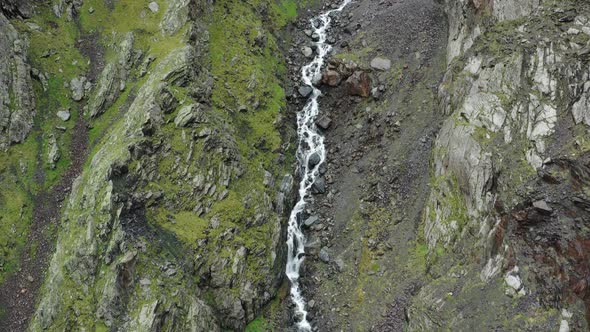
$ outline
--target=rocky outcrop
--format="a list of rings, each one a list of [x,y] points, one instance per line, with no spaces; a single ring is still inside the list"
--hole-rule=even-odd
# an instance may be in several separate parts
[[[587,189],[586,174],[588,151],[584,132],[588,131],[586,119],[587,83],[589,79],[587,50],[590,40],[588,21],[590,9],[584,1],[545,3],[538,1],[447,1],[451,33],[448,48],[449,69],[439,90],[440,110],[450,115],[443,125],[435,144],[433,188],[425,214],[425,237],[431,252],[435,274],[445,276],[461,266],[470,278],[477,278],[489,286],[482,287],[493,297],[496,280],[503,279],[501,290],[515,302],[529,304],[521,309],[545,317],[537,329],[558,329],[562,323],[587,327],[587,287],[574,287],[587,272],[579,263],[584,260],[579,251],[567,251],[562,248],[581,247],[590,236],[586,231],[580,231],[573,218],[588,221],[589,213],[571,205],[573,199],[584,205]],[[441,291],[442,283],[450,282],[447,276],[421,290],[410,311],[412,331],[437,326],[458,327],[447,310],[474,295],[469,292],[455,293],[453,299],[444,300]],[[462,258],[472,256],[472,264],[458,263]],[[560,315],[561,308],[568,308],[574,315]],[[549,259],[537,257],[542,252],[551,253]],[[522,324],[509,320],[505,326]],[[562,272],[554,272],[558,263]],[[543,314],[534,306],[543,306]],[[481,14],[487,10],[492,16]],[[434,253],[446,252],[442,257]]]
[[[0,3],[0,10],[6,17],[11,18],[15,17],[28,18],[32,15],[32,7],[28,0],[2,0]]]
[[[31,69],[27,62],[28,42],[19,35],[12,25],[4,15],[0,12],[0,150],[12,144],[23,142],[32,128],[35,111],[35,102],[30,74]]]
[[[83,3],[83,0],[53,0],[53,11],[56,16],[61,18],[64,14],[68,21],[72,21],[79,11]]]
[[[107,110],[115,101],[126,87],[126,82],[128,77],[128,73],[133,65],[133,61],[138,59],[133,57],[133,48],[134,36],[132,32],[129,32],[118,46],[118,58],[113,62],[109,62],[104,68],[98,79],[97,86],[86,107],[86,112],[90,117],[94,118],[99,116]],[[81,93],[78,93],[79,101],[82,97]],[[76,100],[76,93],[73,98]]]
[[[538,8],[543,0],[524,0],[520,1],[506,0],[493,1],[489,0],[440,0],[445,3],[447,13],[449,16],[449,36],[447,50],[447,59],[449,62],[470,48],[479,36],[495,24],[528,16]]]
[[[181,297],[169,297],[153,302],[154,290],[148,287],[152,282],[138,280],[138,271],[142,270],[141,277],[145,278],[152,274],[158,279],[159,265],[166,266],[165,262],[149,257],[145,250],[137,252],[137,245],[124,226],[126,216],[129,212],[123,205],[120,196],[128,194],[129,188],[118,189],[132,156],[129,151],[139,144],[145,137],[141,129],[145,123],[159,123],[163,111],[156,104],[155,97],[162,88],[167,76],[172,72],[185,71],[191,60],[190,48],[186,47],[174,51],[158,65],[154,73],[139,92],[137,97],[127,112],[125,120],[114,128],[92,160],[92,172],[84,173],[75,183],[64,218],[63,228],[50,266],[48,278],[42,298],[32,325],[33,329],[46,328],[66,323],[78,326],[95,326],[95,318],[107,326],[111,326],[123,316],[122,308],[128,305],[137,307],[138,313],[128,312],[127,325],[146,328],[173,321],[176,327],[185,330],[190,330],[192,326],[210,326],[215,330],[215,319],[205,304],[198,300],[197,288],[181,287],[185,290]],[[170,279],[158,283],[184,283],[180,272],[164,274]],[[66,314],[70,309],[79,312],[77,320],[73,321]],[[84,302],[71,302],[69,295],[64,297],[64,293],[84,298]],[[185,311],[172,310],[167,317],[161,317],[171,306]],[[148,304],[138,305],[147,300]],[[172,291],[167,286],[163,290]],[[197,318],[195,312],[202,313]],[[96,285],[89,289],[87,285]]]

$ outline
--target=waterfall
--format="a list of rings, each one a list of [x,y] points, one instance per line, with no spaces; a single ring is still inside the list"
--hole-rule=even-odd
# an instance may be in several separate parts
[[[304,259],[304,253],[305,237],[301,228],[302,214],[307,204],[311,189],[319,174],[320,166],[325,162],[326,152],[324,144],[324,138],[319,132],[315,124],[316,119],[319,113],[319,105],[318,100],[321,94],[320,90],[313,85],[319,81],[325,59],[332,47],[326,43],[327,31],[331,22],[331,14],[342,11],[352,0],[345,0],[338,8],[330,10],[310,20],[314,35],[317,34],[316,53],[314,60],[302,68],[302,80],[304,84],[312,88],[312,92],[304,108],[297,114],[298,136],[298,143],[297,158],[301,175],[301,180],[299,186],[299,199],[292,211],[289,218],[287,240],[288,252],[286,274],[291,283],[291,298],[295,305],[295,314],[300,320],[297,324],[299,331],[311,331],[311,325],[307,319],[306,303],[299,286],[300,267]]]

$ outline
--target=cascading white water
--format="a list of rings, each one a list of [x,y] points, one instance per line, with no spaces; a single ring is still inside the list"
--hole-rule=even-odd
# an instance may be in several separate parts
[[[311,325],[307,319],[306,304],[299,287],[300,267],[304,259],[304,254],[305,237],[301,228],[302,214],[305,208],[310,191],[320,172],[320,166],[324,163],[326,155],[323,136],[318,132],[315,122],[319,112],[318,100],[321,94],[320,90],[313,85],[321,76],[321,72],[326,55],[330,52],[331,46],[326,43],[327,31],[331,22],[331,14],[342,11],[352,0],[344,0],[340,7],[328,11],[310,20],[314,34],[317,34],[316,55],[312,62],[302,68],[302,77],[303,83],[311,88],[312,92],[306,105],[297,115],[299,144],[297,154],[297,159],[300,167],[301,177],[299,188],[299,199],[290,214],[287,238],[288,253],[286,270],[286,274],[291,283],[291,298],[295,305],[295,314],[300,320],[297,324],[299,331],[311,331]]]

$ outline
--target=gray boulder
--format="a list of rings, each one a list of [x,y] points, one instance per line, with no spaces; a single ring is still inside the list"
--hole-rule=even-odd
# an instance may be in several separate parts
[[[80,101],[84,98],[85,94],[85,91],[86,77],[81,76],[83,77],[77,77],[71,80],[70,85],[70,87],[72,95],[72,99],[76,101]]]
[[[379,57],[377,57],[372,60],[370,64],[372,68],[378,70],[382,71],[386,71],[390,69],[391,67],[391,60],[385,58]]]

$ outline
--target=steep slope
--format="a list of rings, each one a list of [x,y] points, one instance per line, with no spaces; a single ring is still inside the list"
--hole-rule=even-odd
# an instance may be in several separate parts
[[[348,9],[332,34],[337,50],[322,79],[326,96],[321,100],[323,117],[317,124],[324,129],[329,154],[324,176],[327,188],[316,191],[315,203],[303,220],[306,227],[308,256],[303,271],[304,295],[310,300],[311,320],[321,330],[343,329],[388,331],[409,330],[587,330],[588,222],[587,68],[589,40],[587,3],[579,1],[449,1],[442,3],[449,18],[437,15],[442,9],[430,1],[357,2]],[[303,36],[293,45],[304,54],[314,39]],[[284,327],[285,315],[276,319],[275,325]],[[448,19],[448,35],[443,34]]]
[[[589,80],[586,72],[588,41],[588,3],[581,1],[507,1],[495,3],[448,1],[447,6],[452,29],[448,51],[450,66],[439,92],[442,110],[451,116],[445,122],[435,145],[433,190],[425,214],[425,236],[431,253],[442,252],[440,262],[433,265],[440,279],[421,290],[410,314],[411,326],[418,331],[428,327],[487,326],[491,328],[528,328],[550,330],[569,325],[576,329],[587,329],[587,295],[588,258],[585,250],[588,237],[588,160],[585,86]],[[456,311],[474,296],[481,296],[493,301],[495,314],[507,310],[504,322],[479,310],[463,310],[459,320],[455,319]]]
[[[2,43],[19,45],[18,36],[27,36],[33,46],[27,53],[26,44],[5,56],[40,69],[30,71],[38,81],[35,93],[43,113],[34,120],[39,124],[32,141],[30,173],[22,175],[30,181],[33,172],[40,174],[38,186],[25,193],[25,208],[36,210],[37,193],[60,193],[51,213],[41,214],[39,223],[34,221],[29,234],[43,234],[43,241],[30,236],[18,263],[19,250],[11,254],[9,263],[20,269],[5,269],[10,279],[0,286],[3,295],[2,330],[22,330],[27,325],[29,311],[39,302],[31,322],[30,330],[96,329],[155,330],[241,330],[275,294],[284,269],[284,234],[281,225],[291,200],[293,148],[289,144],[292,134],[282,121],[286,103],[282,86],[285,72],[276,37],[279,29],[296,15],[297,5],[293,1],[215,2],[177,0],[152,2],[89,0],[36,5],[31,19],[14,18]],[[11,140],[7,128],[6,144],[22,142],[32,126],[34,110],[23,98],[11,96],[6,113],[14,114],[6,126],[30,127],[18,131],[23,136]],[[25,242],[30,216],[18,205],[20,222],[3,213],[2,226],[18,225],[23,230],[12,241]],[[69,171],[86,158],[84,149],[73,149],[83,140],[89,143],[88,159],[79,173]],[[27,148],[27,142],[8,148],[18,161]],[[10,159],[0,180],[7,181],[17,173]],[[70,194],[60,214],[60,201],[74,179]],[[51,223],[58,225],[53,253]],[[25,268],[24,259],[39,267],[35,272]],[[44,280],[44,257],[52,255]],[[20,9],[11,2],[4,2],[11,13]],[[36,244],[43,242],[42,254],[35,256]],[[16,195],[18,190],[3,191],[3,195]],[[3,201],[2,209],[11,208],[8,201]],[[3,243],[3,250],[16,246]],[[11,69],[1,76],[11,77]]]

